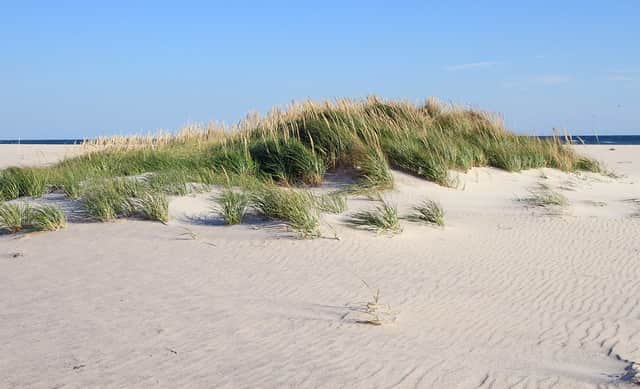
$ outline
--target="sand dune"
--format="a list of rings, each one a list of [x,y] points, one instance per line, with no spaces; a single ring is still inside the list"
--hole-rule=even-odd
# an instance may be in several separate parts
[[[261,222],[233,227],[219,226],[208,193],[172,199],[169,225],[130,220],[107,223],[73,223],[60,232],[0,237],[0,387],[295,387],[540,388],[631,387],[633,361],[640,361],[640,205],[640,152],[640,146],[581,146],[579,150],[601,160],[622,177],[615,178],[596,174],[568,174],[548,169],[513,174],[487,167],[459,175],[458,189],[444,188],[396,171],[396,189],[387,196],[403,213],[426,197],[441,201],[447,215],[445,229],[403,223],[404,233],[391,238],[346,227],[343,216],[325,216],[323,230],[330,239],[294,240],[278,224]],[[363,280],[381,293],[381,298],[397,315],[395,322],[380,327],[357,323],[352,310],[371,299],[373,291],[363,286]],[[570,206],[554,212],[519,201],[541,183],[567,197]],[[374,206],[366,197],[349,200],[350,211]],[[13,156],[0,147],[0,166],[14,165]]]

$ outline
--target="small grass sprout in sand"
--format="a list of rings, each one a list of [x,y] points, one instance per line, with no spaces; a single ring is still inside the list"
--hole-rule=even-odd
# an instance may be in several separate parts
[[[246,193],[232,190],[231,188],[227,188],[219,195],[215,199],[218,205],[215,209],[221,213],[226,225],[233,225],[242,223],[247,211],[249,204],[249,197]]]
[[[54,205],[43,205],[31,209],[31,226],[34,230],[41,231],[56,231],[66,227],[67,221],[64,212],[58,207]]]
[[[384,304],[379,301],[381,296],[379,288],[375,289],[371,288],[366,281],[361,280],[364,285],[372,294],[371,299],[367,302],[350,307],[351,311],[343,316],[343,318],[349,316],[356,315],[355,320],[354,318],[355,323],[372,325],[375,326],[380,326],[384,324],[390,324],[396,321],[397,315],[391,308],[390,304]]]
[[[413,211],[406,219],[410,221],[415,222],[434,225],[440,226],[444,226],[444,211],[442,207],[438,202],[431,200],[424,200],[421,204],[417,205],[412,208]]]
[[[520,200],[532,206],[547,208],[563,208],[569,205],[568,199],[562,194],[552,190],[547,184],[539,184],[538,188],[531,190],[529,196],[521,199]]]
[[[397,206],[392,205],[381,199],[381,204],[372,210],[364,210],[352,214],[348,222],[356,227],[375,231],[379,233],[383,233],[396,234],[402,232],[402,228],[399,221]]]
[[[3,230],[9,233],[16,233],[27,228],[31,223],[31,207],[25,203],[5,203],[0,205],[0,230]]]

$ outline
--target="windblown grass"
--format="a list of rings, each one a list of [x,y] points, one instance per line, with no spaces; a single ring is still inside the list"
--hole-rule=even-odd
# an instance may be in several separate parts
[[[547,167],[568,171],[579,170],[599,171],[600,167],[595,161],[577,155],[558,138],[544,140],[532,137],[518,136],[506,130],[498,117],[482,112],[440,104],[434,98],[421,105],[400,101],[387,101],[372,97],[362,101],[340,100],[333,102],[306,102],[293,104],[285,110],[274,110],[264,117],[250,116],[232,129],[213,126],[203,128],[189,127],[176,134],[104,138],[85,143],[88,153],[45,168],[11,168],[0,171],[0,197],[9,200],[24,196],[39,196],[53,189],[61,189],[71,198],[82,198],[88,212],[98,220],[105,221],[132,214],[129,198],[138,196],[100,182],[144,177],[148,192],[182,195],[193,189],[192,184],[222,184],[248,182],[255,188],[268,181],[290,186],[316,186],[323,182],[326,171],[344,167],[357,173],[357,191],[372,192],[393,188],[392,167],[445,186],[453,185],[448,174],[452,170],[465,171],[475,166],[491,166],[511,171]],[[312,234],[314,216],[308,215],[293,224]]]
[[[330,193],[312,197],[314,201],[314,206],[321,212],[329,213],[334,214],[339,214],[344,212],[347,208],[347,204],[346,197],[339,193]]]
[[[26,203],[5,203],[0,206],[0,229],[10,233],[16,233],[22,231],[55,231],[66,227],[66,218],[64,213],[59,207],[52,205],[42,205],[33,207]]]
[[[389,233],[394,234],[402,232],[402,228],[399,222],[398,211],[396,206],[391,205],[384,201],[380,205],[373,210],[364,210],[352,214],[348,222],[357,227],[375,231],[379,233]]]
[[[530,191],[530,195],[520,200],[532,206],[546,208],[563,208],[569,205],[568,199],[562,194],[552,190],[548,185],[543,184],[539,184],[539,187]]]
[[[124,179],[104,179],[93,182],[85,191],[83,198],[84,202],[84,207],[89,216],[100,222],[112,221],[117,218],[131,216],[135,213],[135,206],[130,199],[135,198],[139,198],[143,191],[141,183],[134,179]]]
[[[216,202],[219,204],[216,210],[220,212],[224,220],[226,225],[233,225],[242,223],[247,211],[249,204],[249,197],[246,193],[239,191],[234,191],[230,188],[223,191],[220,195],[216,197]]]
[[[17,168],[13,167],[2,171],[0,177],[0,189],[2,196],[5,200],[11,200],[23,196],[40,197],[47,192],[48,170],[44,168]]]
[[[281,188],[271,185],[266,185],[253,193],[253,203],[256,209],[265,216],[274,219],[284,220],[290,227],[304,238],[313,238],[320,236],[319,227],[319,218],[316,210],[313,205],[313,198],[311,194],[305,191],[298,191],[290,189]]]
[[[444,211],[442,207],[438,202],[431,200],[425,200],[420,204],[413,207],[413,211],[407,218],[407,220],[428,224],[431,224],[439,226],[444,226]]]
[[[132,178],[118,178],[116,179],[102,179],[92,182],[85,190],[83,197],[84,208],[90,217],[98,221],[105,222],[124,217],[138,216],[144,219],[158,221],[165,223],[169,220],[168,208],[169,202],[165,193],[158,191],[144,180]]]
[[[163,223],[167,223],[169,219],[169,210],[168,212],[169,203],[166,195],[163,193],[146,192],[140,198],[138,203],[139,213],[144,219],[158,221]]]
[[[54,231],[59,230],[65,227],[67,223],[64,212],[58,207],[53,205],[43,205],[31,209],[30,224],[33,229],[39,231]]]
[[[31,214],[32,216],[31,207],[25,203],[5,203],[0,205],[0,229],[9,233],[17,233],[31,225]]]

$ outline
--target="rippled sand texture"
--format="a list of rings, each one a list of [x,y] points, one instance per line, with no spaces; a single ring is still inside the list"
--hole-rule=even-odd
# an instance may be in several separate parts
[[[207,194],[173,199],[171,206],[172,221],[168,225],[130,220],[103,224],[77,223],[60,232],[0,238],[0,387],[104,386],[109,387],[302,387],[537,388],[631,387],[628,365],[640,359],[640,204],[632,199],[640,199],[640,146],[586,146],[579,149],[604,161],[623,178],[588,174],[574,175],[546,169],[514,174],[484,167],[459,176],[459,189],[448,189],[396,172],[396,190],[387,197],[404,212],[427,196],[443,203],[447,226],[441,229],[405,223],[403,234],[390,238],[348,228],[340,216],[325,217],[326,235],[341,239],[293,240],[279,225],[259,223],[234,227],[218,226]],[[352,308],[373,298],[361,280],[365,280],[398,315],[394,324],[375,326],[357,323],[350,314]],[[565,195],[571,205],[555,213],[518,201],[540,182]],[[349,200],[350,211],[375,205],[365,198]]]

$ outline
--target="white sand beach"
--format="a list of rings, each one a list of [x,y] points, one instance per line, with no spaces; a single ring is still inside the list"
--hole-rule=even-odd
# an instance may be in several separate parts
[[[169,224],[124,219],[110,223],[73,222],[62,231],[0,236],[0,388],[105,387],[352,388],[599,388],[632,387],[633,363],[640,359],[640,146],[580,146],[575,149],[601,161],[619,177],[588,173],[573,174],[545,168],[514,174],[491,168],[477,168],[459,176],[458,189],[450,189],[395,171],[396,188],[385,196],[404,213],[426,197],[439,201],[446,212],[444,229],[403,222],[404,233],[392,237],[356,230],[344,224],[344,215],[323,216],[324,239],[298,240],[277,224],[261,222],[229,227],[220,225],[208,193],[172,198]],[[77,146],[47,146],[0,145],[0,167],[50,163],[79,151]],[[519,201],[541,183],[564,195],[570,203],[565,209],[551,211]],[[360,323],[358,308],[372,299],[376,289],[396,320],[379,326]],[[365,197],[349,199],[349,211],[375,206]],[[50,195],[49,200],[72,209],[74,205]]]
[[[77,145],[43,145],[21,144],[0,144],[0,170],[12,166],[16,166],[49,165],[65,158],[75,156],[83,152],[88,150],[88,147],[84,147]]]

